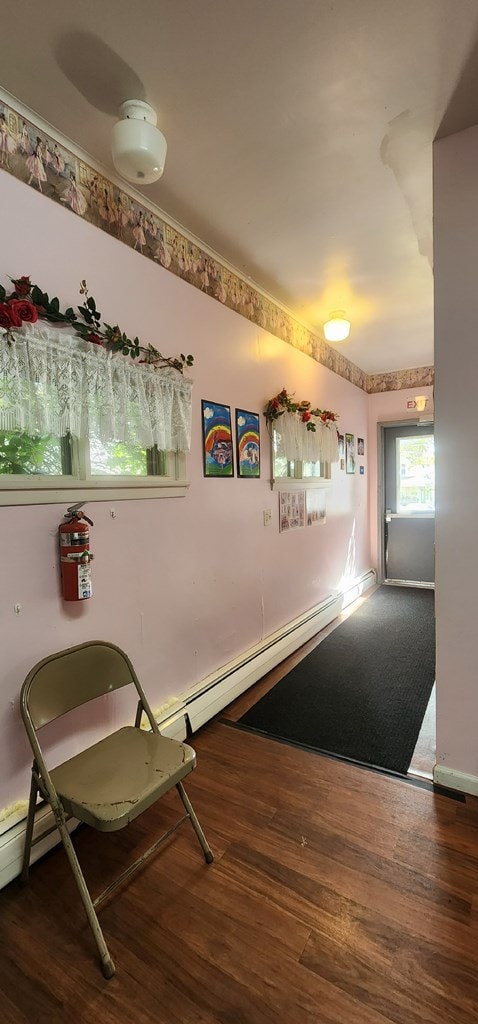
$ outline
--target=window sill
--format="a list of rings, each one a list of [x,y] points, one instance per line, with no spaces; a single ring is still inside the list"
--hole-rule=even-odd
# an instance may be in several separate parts
[[[332,483],[332,479],[316,478],[307,478],[303,479],[283,477],[271,480],[271,490],[279,492],[322,488],[323,489],[330,487]]]
[[[74,479],[33,477],[19,484],[18,478],[7,481],[3,479],[0,484],[0,506],[50,504],[81,501],[87,496],[89,501],[110,501],[184,497],[190,485],[188,480],[177,480],[170,478],[137,478],[133,481],[129,478],[111,477],[85,481]]]

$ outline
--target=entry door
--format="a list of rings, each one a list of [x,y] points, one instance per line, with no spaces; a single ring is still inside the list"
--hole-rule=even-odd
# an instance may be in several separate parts
[[[384,563],[386,580],[393,582],[434,583],[434,529],[435,525],[434,446],[433,424],[415,425],[384,427],[384,440],[385,477],[384,486],[385,505],[384,514]]]

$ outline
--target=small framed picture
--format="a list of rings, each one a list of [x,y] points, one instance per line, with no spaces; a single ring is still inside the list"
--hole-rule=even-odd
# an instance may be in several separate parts
[[[365,453],[364,448],[364,439],[359,437],[358,439],[357,437],[357,455],[360,456],[364,456]]]
[[[338,449],[339,459],[343,461],[345,453],[344,444],[344,435],[340,433],[338,433]]]
[[[260,478],[260,419],[258,414],[239,409],[235,409],[236,443],[237,471],[238,477],[245,478]]]
[[[346,472],[348,474],[355,474],[355,439],[354,435],[350,433],[345,433],[345,450]]]
[[[202,400],[201,403],[202,421],[203,457],[204,477],[234,477],[231,419],[230,406]]]
[[[314,489],[308,489],[306,492],[306,518],[307,526],[311,526],[326,523],[326,496],[324,490]]]

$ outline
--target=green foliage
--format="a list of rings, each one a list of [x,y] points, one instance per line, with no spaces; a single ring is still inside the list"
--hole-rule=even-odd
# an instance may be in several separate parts
[[[18,431],[0,431],[0,474],[62,474],[61,447],[60,440],[47,436],[31,436]]]
[[[93,475],[124,475],[143,476],[147,475],[147,454],[145,449],[135,448],[122,442],[101,442],[95,437],[90,437],[90,457],[91,471]]]

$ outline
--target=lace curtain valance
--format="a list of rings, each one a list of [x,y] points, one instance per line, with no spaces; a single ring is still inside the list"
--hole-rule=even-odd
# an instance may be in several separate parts
[[[6,430],[18,429],[30,434],[45,434],[81,436],[88,430],[102,441],[122,441],[135,446],[150,448],[156,445],[161,451],[189,451],[191,436],[191,404],[192,382],[173,369],[155,369],[147,364],[139,365],[98,345],[83,340],[67,331],[37,323],[24,325],[15,331],[15,338],[10,346],[0,334],[0,428]]]
[[[276,454],[284,457],[289,461],[320,462],[337,462],[339,457],[337,430],[335,423],[323,423],[315,418],[316,431],[307,430],[307,426],[296,413],[284,412],[274,423],[277,445]]]

